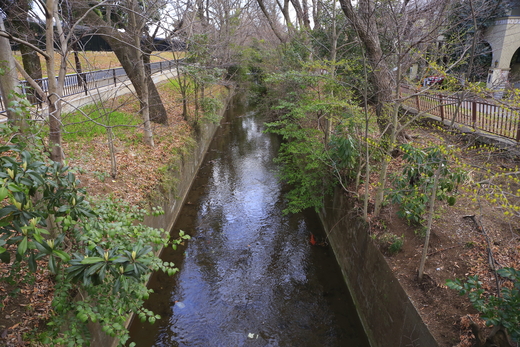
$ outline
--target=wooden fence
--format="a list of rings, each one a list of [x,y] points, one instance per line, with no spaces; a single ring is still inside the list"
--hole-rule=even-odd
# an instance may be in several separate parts
[[[424,112],[441,118],[442,121],[446,120],[465,125],[474,129],[493,134],[518,141],[520,141],[520,133],[519,120],[520,108],[496,103],[475,97],[471,98],[462,98],[462,94],[448,94],[440,92],[429,91],[425,92],[404,85],[401,89],[401,94],[405,106],[412,108],[419,112]]]

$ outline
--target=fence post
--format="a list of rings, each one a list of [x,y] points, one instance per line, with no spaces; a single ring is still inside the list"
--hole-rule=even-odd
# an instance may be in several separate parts
[[[417,112],[420,112],[420,106],[419,99],[419,95],[415,95],[416,103]]]
[[[160,66],[160,72],[162,73],[163,72],[162,65],[162,61],[159,62]]]
[[[117,82],[115,69],[112,69],[112,70],[114,85],[115,87],[117,84]]]
[[[444,109],[443,105],[444,103],[443,98],[443,94],[439,94],[440,104],[440,111],[441,121],[444,122]]]
[[[82,73],[80,77],[81,77],[80,79],[82,82],[85,95],[88,95],[87,78],[86,75],[87,77],[86,73]]]
[[[473,128],[475,128],[475,126],[477,119],[477,110],[476,101],[472,101],[472,116]]]

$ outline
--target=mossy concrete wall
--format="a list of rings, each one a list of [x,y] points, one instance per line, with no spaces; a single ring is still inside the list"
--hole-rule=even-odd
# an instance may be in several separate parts
[[[183,152],[177,156],[177,160],[170,162],[167,174],[169,183],[155,188],[160,191],[153,194],[154,200],[149,202],[153,206],[161,206],[165,213],[161,216],[145,218],[145,224],[155,228],[163,228],[167,233],[171,231],[184,202],[184,200],[189,191],[194,180],[197,172],[211,143],[219,124],[208,122],[204,122],[198,126],[193,143]],[[105,347],[117,345],[117,340],[105,334],[101,329],[100,324],[90,324],[89,328],[91,332],[91,342],[90,347]],[[231,90],[229,95],[224,103],[224,107],[221,112],[222,117],[233,95]],[[127,325],[131,322],[131,317],[127,323]]]
[[[188,148],[180,154],[175,162],[171,162],[167,171],[168,179],[166,183],[156,188],[156,191],[151,194],[150,206],[161,206],[164,211],[164,215],[153,217],[148,217],[144,220],[146,225],[156,228],[162,228],[167,232],[171,231],[184,202],[198,171],[215,133],[219,125],[214,123],[206,122],[199,126],[195,135],[195,140],[192,144],[187,144]]]
[[[357,214],[352,203],[348,199],[341,189],[336,189],[334,195],[328,199],[320,214],[321,219],[353,299],[365,331],[372,347],[389,347],[410,346],[433,347],[438,345],[421,318],[413,304],[393,274],[384,257],[373,243],[368,232],[368,226]]]

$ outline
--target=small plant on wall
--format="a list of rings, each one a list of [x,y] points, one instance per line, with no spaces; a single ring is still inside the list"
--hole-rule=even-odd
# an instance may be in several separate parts
[[[386,232],[377,237],[377,242],[379,246],[383,251],[393,255],[401,251],[404,244],[404,234],[400,236],[387,232]]]

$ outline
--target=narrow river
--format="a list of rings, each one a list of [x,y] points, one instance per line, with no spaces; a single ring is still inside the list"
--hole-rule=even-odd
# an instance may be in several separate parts
[[[136,318],[131,327],[131,339],[138,347],[157,346],[213,347],[258,346],[304,347],[309,346],[343,346],[360,347],[369,346],[339,268],[329,247],[312,246],[309,242],[311,233],[322,239],[323,233],[317,216],[313,211],[287,216],[281,214],[286,202],[283,197],[283,185],[276,179],[277,166],[272,162],[279,145],[276,136],[263,133],[264,128],[261,116],[237,103],[229,109],[205,159],[174,228],[183,230],[193,237],[180,252],[165,250],[162,255],[163,260],[175,262],[181,271],[172,277],[159,273],[153,274],[150,285],[154,290],[146,306],[163,317],[154,324],[140,323]]]

